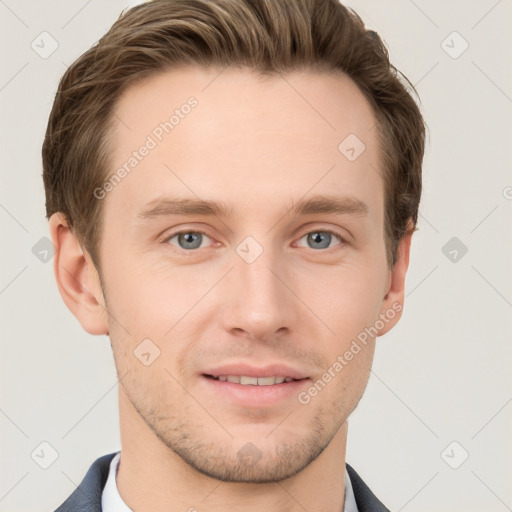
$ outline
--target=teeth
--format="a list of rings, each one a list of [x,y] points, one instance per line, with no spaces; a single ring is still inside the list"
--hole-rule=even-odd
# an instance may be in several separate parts
[[[284,382],[290,382],[296,379],[289,377],[276,376],[266,377],[232,376],[234,375],[222,375],[213,378],[221,381],[235,383],[243,385],[254,385],[265,386],[277,384],[281,384]]]
[[[258,378],[254,377],[240,376],[240,384],[245,385],[258,385]]]
[[[269,385],[280,384],[284,382],[284,377],[258,377],[257,380],[258,385],[262,386]]]

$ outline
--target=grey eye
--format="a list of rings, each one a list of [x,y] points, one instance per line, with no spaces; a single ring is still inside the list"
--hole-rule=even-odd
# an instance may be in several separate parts
[[[201,247],[204,237],[208,238],[204,233],[192,231],[183,231],[185,232],[176,233],[168,239],[169,244],[173,239],[177,239],[179,249],[190,250],[197,249]]]
[[[324,230],[316,230],[304,235],[301,240],[306,238],[307,240],[308,247],[315,249],[324,249],[329,248],[334,236],[336,238],[342,242],[343,241],[340,236],[332,232]]]

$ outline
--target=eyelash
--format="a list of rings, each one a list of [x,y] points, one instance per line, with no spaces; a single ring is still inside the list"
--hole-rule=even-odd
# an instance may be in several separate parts
[[[314,229],[303,234],[299,239],[300,240],[309,234],[314,233],[327,233],[336,237],[340,240],[338,247],[341,247],[347,244],[347,242],[341,234],[336,231],[328,229]],[[186,229],[175,232],[170,235],[165,237],[161,242],[170,245],[168,242],[173,238],[181,234],[190,233],[201,234],[206,236],[211,239],[206,233],[198,230]],[[175,246],[171,246],[179,251],[185,253],[192,253],[197,251],[201,248],[199,248],[188,250],[182,249]],[[320,249],[320,251],[326,251],[333,248],[338,246],[326,248],[324,249]]]

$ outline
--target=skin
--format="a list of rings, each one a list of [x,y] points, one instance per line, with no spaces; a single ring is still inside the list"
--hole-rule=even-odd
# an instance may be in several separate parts
[[[116,481],[121,497],[135,511],[205,510],[284,511],[309,510],[342,511],[348,418],[358,403],[369,379],[376,338],[371,337],[365,347],[305,406],[295,396],[268,407],[240,407],[206,387],[201,371],[224,363],[243,362],[259,367],[279,361],[302,370],[316,382],[363,330],[404,299],[404,282],[408,265],[411,233],[400,242],[396,266],[387,268],[384,240],[384,185],[377,170],[382,168],[372,108],[352,80],[342,75],[303,71],[262,79],[249,70],[187,67],[159,74],[127,89],[114,110],[119,121],[110,136],[112,155],[110,174],[124,163],[159,123],[193,95],[199,103],[104,199],[104,223],[100,248],[101,277],[60,213],[50,219],[51,236],[56,247],[55,271],[61,297],[89,334],[109,334],[118,374],[122,458]],[[233,216],[173,215],[143,220],[136,216],[152,199],[165,195],[223,201],[233,208]],[[355,197],[369,205],[367,214],[325,214],[293,215],[290,205],[318,194]],[[367,149],[352,163],[338,149],[339,143],[352,132],[363,141]],[[160,349],[160,356],[147,367],[133,354],[134,350],[147,337]],[[252,236],[264,251],[253,263],[247,263],[235,250],[247,236]],[[203,233],[199,248],[189,249],[185,240],[173,236],[178,230]],[[261,456],[257,463],[241,462],[237,452],[251,442]],[[398,311],[376,335],[386,334],[402,316]],[[317,232],[327,238],[325,245],[306,235]],[[324,233],[335,229],[345,241]]]

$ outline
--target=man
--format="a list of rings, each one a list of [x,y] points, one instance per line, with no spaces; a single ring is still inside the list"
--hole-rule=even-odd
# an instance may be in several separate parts
[[[410,245],[418,214],[425,127],[419,109],[396,74],[378,34],[366,30],[359,17],[334,0],[162,0],[139,5],[124,13],[103,38],[72,65],[62,78],[52,111],[43,148],[44,178],[51,235],[56,248],[54,271],[63,300],[88,333],[110,336],[119,382],[121,451],[97,458],[78,488],[57,511],[261,511],[387,511],[345,459],[349,417],[365,391],[377,338],[390,330],[401,317]]]

